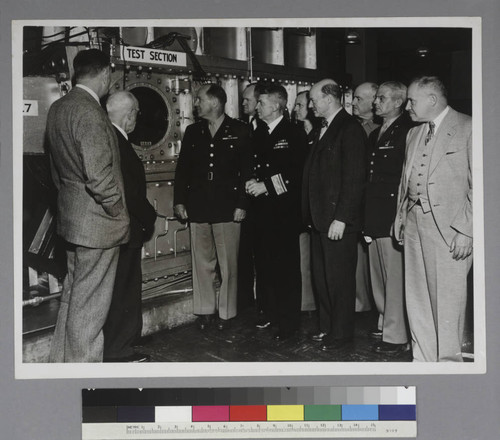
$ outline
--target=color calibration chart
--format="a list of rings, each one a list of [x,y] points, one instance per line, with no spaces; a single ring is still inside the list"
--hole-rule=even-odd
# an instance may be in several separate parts
[[[417,436],[416,415],[416,388],[403,387],[310,387],[256,388],[110,389],[82,390],[82,440],[175,439],[304,438],[392,438]]]

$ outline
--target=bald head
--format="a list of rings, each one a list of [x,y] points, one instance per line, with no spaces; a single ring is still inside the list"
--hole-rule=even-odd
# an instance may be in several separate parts
[[[324,79],[313,85],[310,91],[310,98],[309,107],[313,109],[315,116],[324,118],[328,118],[338,110],[341,106],[341,90],[337,83],[332,79]]]
[[[109,118],[112,122],[121,128],[127,133],[131,133],[135,127],[137,115],[139,111],[139,105],[138,101],[134,95],[127,91],[120,91],[110,95],[106,103],[106,107]]]
[[[361,84],[355,89],[352,102],[353,114],[357,116],[362,119],[373,119],[373,103],[375,99],[378,87],[377,84],[370,82],[366,82]]]

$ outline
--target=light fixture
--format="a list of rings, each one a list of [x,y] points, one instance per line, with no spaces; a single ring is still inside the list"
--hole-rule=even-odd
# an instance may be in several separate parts
[[[421,47],[417,48],[416,53],[418,57],[424,58],[428,56],[430,52],[428,48],[424,46],[419,46]]]
[[[361,39],[359,33],[351,29],[346,30],[345,39],[345,43],[351,45],[357,45],[361,43]]]

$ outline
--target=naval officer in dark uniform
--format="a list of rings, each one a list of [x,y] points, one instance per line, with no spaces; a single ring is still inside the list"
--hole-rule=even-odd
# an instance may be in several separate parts
[[[256,263],[257,277],[263,284],[265,297],[264,304],[265,322],[260,323],[259,328],[266,328],[274,324],[277,328],[274,337],[279,340],[286,339],[293,335],[300,325],[301,299],[301,278],[299,236],[301,228],[300,205],[300,196],[301,180],[307,142],[305,131],[284,118],[287,101],[287,93],[283,86],[276,85],[261,87],[257,108],[259,117],[265,124],[255,132],[253,143],[255,163],[254,178],[246,183],[247,192],[255,198],[254,202],[256,218]]]
[[[245,183],[251,176],[252,161],[248,129],[244,123],[231,118],[224,113],[225,104],[227,99],[224,89],[216,84],[205,84],[199,90],[194,104],[198,115],[202,120],[187,127],[177,165],[174,190],[174,213],[182,220],[190,220],[193,281],[194,314],[198,315],[198,327],[203,331],[211,321],[214,314],[218,314],[217,326],[219,330],[225,329],[237,312],[237,266],[240,231],[240,223],[245,217],[247,198],[245,191]],[[217,262],[220,268],[221,282],[219,295],[217,296],[214,284]]]
[[[374,103],[376,115],[383,118],[383,125],[372,132],[369,137],[370,143],[368,174],[365,197],[365,211],[364,234],[369,242],[369,262],[374,300],[379,313],[378,328],[382,333],[382,340],[373,346],[373,351],[381,353],[392,353],[407,350],[408,332],[404,300],[403,254],[402,249],[391,236],[391,227],[396,213],[398,189],[406,150],[406,140],[409,129],[415,125],[404,110],[408,88],[400,82],[390,81],[380,85]]]

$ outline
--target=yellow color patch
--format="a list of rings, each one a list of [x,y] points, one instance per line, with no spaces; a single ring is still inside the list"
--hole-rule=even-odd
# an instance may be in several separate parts
[[[267,421],[304,421],[304,405],[267,405]]]

